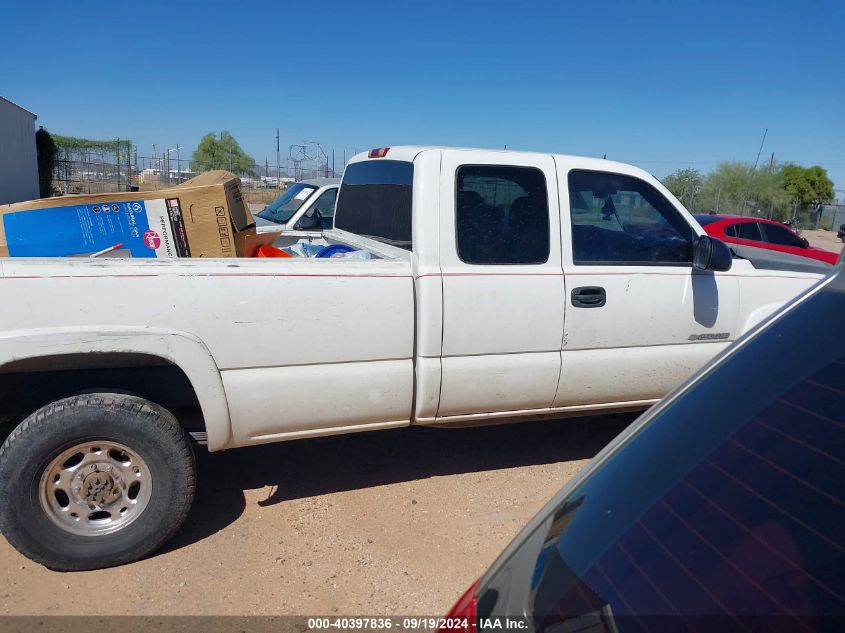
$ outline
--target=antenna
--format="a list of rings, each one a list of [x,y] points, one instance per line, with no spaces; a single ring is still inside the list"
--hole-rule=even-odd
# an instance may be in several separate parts
[[[755,160],[754,166],[750,173],[745,196],[744,197],[742,208],[740,214],[741,216],[745,214],[748,196],[750,195],[751,185],[754,175],[758,166],[761,153],[764,145],[768,130],[768,128],[766,128],[763,135],[756,159]]]
[[[767,127],[764,131],[764,132],[755,162],[754,166],[755,172],[759,162],[760,157],[764,145],[768,130]]]

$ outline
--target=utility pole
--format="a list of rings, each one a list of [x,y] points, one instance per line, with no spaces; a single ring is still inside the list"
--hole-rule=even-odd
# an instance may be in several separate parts
[[[117,157],[117,191],[120,191],[120,147],[121,147],[120,143],[120,139],[118,137],[117,142],[117,147],[116,151]]]
[[[759,163],[759,159],[766,139],[768,129],[766,128],[764,132],[755,162],[752,170],[749,175],[748,183],[740,215],[744,217],[748,197],[751,192],[751,184],[755,173]]]
[[[336,150],[332,149],[332,177],[336,177],[335,164],[335,151]]]
[[[280,191],[281,187],[280,164],[280,131],[277,126],[276,141],[277,167],[277,175],[276,173],[277,181],[277,187]]]
[[[180,145],[177,143],[176,149],[177,153],[177,183],[181,183],[182,181],[181,163],[180,158]]]

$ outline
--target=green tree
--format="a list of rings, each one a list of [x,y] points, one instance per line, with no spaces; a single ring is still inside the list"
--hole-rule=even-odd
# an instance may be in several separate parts
[[[56,160],[57,149],[53,138],[45,128],[41,126],[35,135],[39,181],[40,197],[44,198],[52,196],[52,184]]]
[[[792,203],[803,209],[808,209],[818,210],[821,205],[831,202],[834,196],[833,182],[829,178],[825,169],[819,166],[814,166],[808,168],[793,164],[787,164],[782,169],[783,188]]]
[[[698,210],[734,214],[752,215],[783,219],[788,216],[788,200],[783,189],[781,171],[777,165],[765,165],[756,169],[749,163],[728,161],[717,164],[716,168],[706,176],[705,181],[696,203]]]
[[[255,161],[243,151],[234,137],[227,131],[221,131],[219,137],[213,133],[206,134],[201,140],[192,157],[192,169],[196,172],[202,172],[217,169],[224,169],[239,174],[248,172],[253,166]]]
[[[753,167],[747,163],[726,161],[719,163],[713,171],[708,174],[699,197],[698,209],[720,213],[739,213],[742,208],[743,201],[747,194],[749,181],[753,182]]]
[[[772,219],[787,219],[789,202],[783,188],[783,178],[781,168],[777,165],[767,165],[756,170],[749,186],[745,209],[748,214],[757,215],[763,215]]]
[[[694,210],[697,196],[699,195],[704,185],[704,178],[699,170],[692,168],[685,168],[676,171],[669,175],[663,180],[663,184],[690,210]]]

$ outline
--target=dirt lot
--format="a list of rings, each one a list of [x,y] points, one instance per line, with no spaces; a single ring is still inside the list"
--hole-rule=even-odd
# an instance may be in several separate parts
[[[115,569],[72,574],[51,572],[25,559],[0,538],[0,614],[229,614],[240,615],[273,614],[442,615],[543,504],[636,416],[620,415],[469,429],[405,429],[301,441],[199,456],[200,486],[196,504],[186,526],[165,551],[138,563]]]
[[[803,230],[802,235],[807,238],[811,245],[820,248],[838,253],[842,251],[845,245],[840,239],[836,237],[836,231],[814,230]]]

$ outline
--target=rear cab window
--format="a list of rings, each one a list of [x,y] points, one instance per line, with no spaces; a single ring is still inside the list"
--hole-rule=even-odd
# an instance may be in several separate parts
[[[412,250],[412,213],[413,163],[406,161],[375,159],[349,164],[345,171],[338,196],[335,214],[335,228],[407,250]]]

